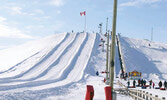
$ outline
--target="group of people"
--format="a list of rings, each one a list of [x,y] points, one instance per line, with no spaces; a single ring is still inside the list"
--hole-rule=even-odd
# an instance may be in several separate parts
[[[158,85],[160,89],[163,85],[166,90],[167,88],[167,82],[165,80],[163,84],[161,80],[158,84]]]
[[[137,86],[145,86],[146,84],[146,80],[141,79],[143,80],[138,79],[138,85]],[[133,87],[136,87],[136,81],[137,80],[133,80]],[[130,85],[130,81],[128,79],[127,85],[128,83],[128,88]]]
[[[136,80],[133,80],[133,87],[139,86],[143,87],[144,85],[145,87],[147,82],[146,80],[142,79],[138,79],[138,84],[136,86]],[[165,80],[163,84],[161,80],[158,84],[159,88],[162,88],[164,86],[165,89],[167,89],[167,82]],[[149,85],[146,86],[148,86],[149,86],[150,90],[152,86],[154,88],[155,87],[155,83],[151,80],[149,81]],[[130,85],[130,81],[128,79],[127,85],[128,83],[128,88]]]
[[[140,79],[142,80],[138,79],[138,86],[145,86],[146,84],[146,80]]]

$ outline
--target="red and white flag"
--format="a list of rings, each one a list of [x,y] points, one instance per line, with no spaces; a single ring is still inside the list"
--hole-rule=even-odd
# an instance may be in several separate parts
[[[86,11],[82,12],[80,12],[81,17],[82,16],[85,16],[86,15]]]

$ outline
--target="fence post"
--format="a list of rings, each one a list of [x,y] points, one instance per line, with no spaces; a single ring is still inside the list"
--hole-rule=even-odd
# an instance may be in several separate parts
[[[140,90],[140,97],[142,97],[142,90]]]
[[[134,92],[135,96],[135,100],[137,100],[137,91]]]
[[[132,96],[133,99],[133,93],[130,89],[129,93],[130,91],[130,95]]]
[[[158,95],[155,95],[155,97],[156,99],[154,100],[158,100]]]
[[[148,100],[148,92],[146,92],[146,100]]]
[[[162,97],[162,100],[165,100],[165,97]]]
[[[145,91],[143,91],[143,99],[145,99]]]
[[[152,94],[150,94],[151,98],[150,96],[150,100],[152,100]]]
[[[138,90],[138,95],[140,98],[140,90]]]

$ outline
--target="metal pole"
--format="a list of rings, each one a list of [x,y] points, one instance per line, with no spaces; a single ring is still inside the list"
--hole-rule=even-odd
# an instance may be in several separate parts
[[[109,78],[109,71],[108,67],[109,65],[108,61],[109,55],[109,32],[107,32],[107,46],[106,59],[106,79],[107,81],[105,82],[108,82]],[[109,83],[107,83],[107,84],[108,84]]]
[[[106,33],[108,30],[107,31],[108,26],[108,18],[107,16],[106,28]]]
[[[85,12],[85,26],[84,30],[85,32],[83,33],[86,33],[86,9]]]
[[[110,60],[110,82],[111,90],[113,90],[114,76],[114,65],[115,51],[115,43],[116,29],[116,24],[117,10],[117,0],[114,0],[113,14],[113,18],[112,31],[112,44],[111,53],[110,57],[111,55]]]
[[[108,54],[109,50],[109,30],[107,33],[108,23],[108,18],[107,16],[106,28],[107,42],[107,46],[106,59],[106,84],[108,85],[109,80],[108,82],[109,78],[109,71],[108,67],[109,65],[108,61],[109,53]]]

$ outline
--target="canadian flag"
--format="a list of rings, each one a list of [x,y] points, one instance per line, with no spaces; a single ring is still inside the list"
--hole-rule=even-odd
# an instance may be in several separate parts
[[[81,17],[82,16],[85,16],[86,15],[86,11],[82,12],[80,12]]]

